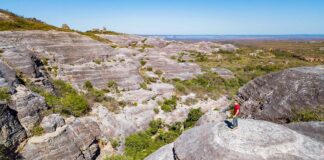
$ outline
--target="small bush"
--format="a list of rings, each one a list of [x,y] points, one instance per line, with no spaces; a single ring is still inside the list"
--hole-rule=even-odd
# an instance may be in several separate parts
[[[78,117],[86,113],[89,109],[87,101],[83,96],[77,94],[71,93],[62,98],[62,106],[63,104],[62,112],[65,113],[71,114],[77,117]]]
[[[149,123],[150,128],[148,130],[152,135],[156,134],[161,127],[162,129],[162,126],[163,124],[161,119],[157,119],[159,120],[154,120]]]
[[[167,131],[169,132],[163,132],[159,134],[158,138],[159,140],[164,142],[165,143],[170,143],[174,141],[179,135],[178,133],[171,131]]]
[[[299,121],[303,122],[312,121],[324,121],[324,106],[321,106],[314,109],[303,109],[299,110],[295,109],[293,111],[294,114],[293,121],[299,122]]]
[[[154,69],[151,67],[147,67],[147,71],[152,71]]]
[[[140,62],[143,67],[146,63],[146,61],[142,60]]]
[[[159,113],[159,109],[158,108],[154,108],[154,110],[152,110],[156,113],[154,114],[157,114]]]
[[[118,139],[114,138],[110,140],[112,147],[116,150],[120,145],[120,141]]]
[[[163,71],[159,70],[155,70],[157,71],[153,72],[159,76],[161,76],[163,73]]]
[[[44,129],[38,124],[39,125],[36,125],[32,128],[31,133],[32,131],[32,135],[37,136],[39,136],[43,134],[44,133]]]
[[[203,114],[200,109],[201,108],[196,108],[198,109],[191,109],[185,122],[184,123],[184,127],[187,128],[191,127],[195,125],[196,121],[200,120],[199,119]]]
[[[166,112],[170,112],[175,109],[176,109],[177,104],[177,100],[176,96],[172,96],[172,98],[170,99],[165,99],[161,107],[162,110]]]
[[[125,149],[126,154],[131,156],[135,159],[137,159],[137,156],[138,152],[142,151],[149,148],[152,142],[151,136],[144,132],[141,132],[136,134],[130,135],[130,136],[126,138],[125,145],[126,148]]]
[[[92,83],[89,81],[85,81],[84,84],[84,88],[88,90],[92,89],[93,87]]]
[[[148,88],[146,83],[144,82],[140,84],[140,87],[143,89],[147,90]]]
[[[9,93],[9,89],[6,87],[1,87],[0,90],[0,100],[3,101],[9,101],[11,99],[11,95]]]

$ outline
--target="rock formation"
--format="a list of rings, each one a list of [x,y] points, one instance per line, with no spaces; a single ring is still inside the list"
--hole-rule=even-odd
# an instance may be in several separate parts
[[[242,117],[246,117],[267,120],[279,123],[286,123],[291,121],[294,117],[294,112],[297,112],[306,109],[314,110],[324,104],[324,66],[318,66],[316,67],[302,67],[289,69],[279,72],[266,75],[255,79],[244,86],[239,91],[238,96],[242,104]]]
[[[175,142],[164,147],[147,157],[146,160],[154,160],[163,158],[166,160],[173,160],[174,156],[181,160],[192,160],[199,159],[203,160],[218,159],[236,160],[237,159],[247,160],[278,159],[286,160],[305,159],[323,159],[324,144],[320,142],[315,141],[308,137],[300,134],[283,126],[269,122],[254,120],[239,120],[239,129],[231,130],[224,122],[216,123],[211,123],[190,129],[181,135]]]
[[[77,118],[67,125],[57,128],[55,132],[45,134],[41,136],[37,137],[33,137],[29,139],[22,152],[22,157],[26,159],[40,160],[41,159],[83,159],[88,160],[95,159],[100,153],[98,142],[100,135],[100,130],[98,126],[95,122],[88,118]]]
[[[312,138],[316,140],[320,141],[324,143],[324,122],[314,121],[310,121],[312,122],[297,122],[286,124],[284,125],[287,127],[301,134],[303,134]]]
[[[0,144],[4,145],[4,146],[12,149],[18,146],[21,142],[27,138],[26,132],[20,123],[18,119],[17,112],[11,109],[5,104],[0,104],[0,128],[1,126],[0,135]]]

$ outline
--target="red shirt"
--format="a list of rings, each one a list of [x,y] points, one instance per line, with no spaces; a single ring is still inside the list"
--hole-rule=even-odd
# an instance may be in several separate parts
[[[240,110],[240,105],[234,105],[234,116],[236,112],[237,113],[238,112],[237,116],[238,114],[239,116]]]

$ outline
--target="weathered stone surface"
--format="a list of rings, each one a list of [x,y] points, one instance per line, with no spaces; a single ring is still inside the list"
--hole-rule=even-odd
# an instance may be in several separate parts
[[[61,64],[65,63],[69,64],[73,64],[89,62],[97,58],[100,59],[107,57],[113,49],[107,45],[91,39],[91,38],[79,34],[74,32],[45,31],[5,31],[0,33],[0,42],[4,44],[9,44],[18,48],[22,49],[26,48],[39,54],[39,56],[44,56],[49,59],[50,62],[57,62]]]
[[[152,52],[147,55],[145,59],[147,60],[147,66],[148,66],[152,67],[155,71],[159,70],[163,72],[162,76],[168,79],[171,79],[178,78],[182,80],[190,79],[194,77],[196,75],[201,74],[201,69],[198,64],[186,62],[184,63],[179,63],[176,61],[169,58],[165,55],[165,53]]]
[[[174,160],[173,147],[173,143],[171,143],[169,144],[164,146],[160,148],[160,149],[146,157],[145,160]]]
[[[101,37],[109,40],[117,44],[118,46],[123,47],[128,47],[132,45],[132,44],[136,46],[136,45],[140,45],[137,43],[141,43],[145,38],[140,36],[134,35],[123,34],[121,35],[116,35],[100,34],[96,34]]]
[[[44,117],[40,125],[41,125],[41,126],[44,130],[46,133],[50,133],[55,131],[57,127],[63,127],[61,126],[65,125],[65,120],[58,114],[51,114],[51,115]]]
[[[307,159],[323,159],[324,144],[313,140],[306,136],[300,134],[283,126],[269,122],[247,119],[240,119],[238,129],[234,130],[229,129],[226,124],[222,122],[218,123],[209,123],[209,124],[196,127],[185,132],[174,142],[174,152],[179,159],[184,160],[194,160],[199,159],[203,160],[218,159],[234,160],[238,159],[247,160],[254,160],[273,159],[284,160]],[[164,152],[158,150],[156,153],[153,153],[154,157],[165,156],[163,155],[172,154],[169,149]],[[148,157],[147,160],[151,160]]]
[[[219,76],[225,79],[235,78],[234,77],[234,73],[228,69],[224,68],[212,68],[211,71],[218,74]]]
[[[25,87],[21,85],[20,85],[16,88],[17,92],[11,96],[11,103],[9,104],[10,108],[16,110],[17,112],[18,118],[20,122],[26,130],[29,135],[32,128],[33,128],[35,124],[41,120],[41,117],[40,112],[47,109],[47,105],[46,105],[44,97],[32,92]]]
[[[214,123],[223,122],[226,118],[226,114],[218,111],[212,110],[211,110],[206,113],[197,121],[196,125],[198,126],[203,125],[209,123]]]
[[[287,127],[293,130],[294,130],[299,133],[310,137],[316,140],[321,141],[324,143],[324,122],[314,121],[310,121],[312,122],[297,122],[286,124],[284,125]]]
[[[14,84],[17,84],[18,82],[17,80],[15,71],[6,64],[1,60],[0,61],[0,87],[6,87],[13,88]]]
[[[231,52],[232,52],[238,49],[238,48],[231,44],[225,44],[220,46],[220,50]]]
[[[59,128],[54,132],[45,134],[39,137],[33,137],[29,139],[22,152],[22,156],[27,159],[39,160],[42,159],[60,159],[64,160],[77,159],[88,159],[86,160],[95,159],[99,155],[100,151],[98,146],[97,141],[100,135],[100,131],[99,127],[95,122],[88,118],[76,118],[72,123]]]
[[[133,62],[109,63],[99,65],[94,63],[87,63],[80,65],[62,65],[60,71],[59,69],[58,78],[69,81],[73,84],[76,89],[82,89],[85,81],[89,81],[96,87],[102,89],[107,88],[107,83],[110,81],[114,81],[123,89],[137,89],[141,86],[139,84],[143,82],[143,80],[139,73],[139,66],[140,66],[139,62],[131,61]]]
[[[282,123],[290,122],[294,116],[292,110],[297,111],[304,109],[314,109],[324,104],[324,66],[319,66],[315,67],[303,67],[288,69],[280,72],[268,74],[268,75],[254,79],[240,89],[238,95],[242,104],[241,113],[242,117],[248,117]]]
[[[0,106],[0,128],[1,126],[0,135],[0,144],[2,144],[7,147],[12,149],[19,145],[19,143],[20,143],[27,138],[26,132],[20,123],[17,116],[17,112],[11,109],[5,104],[1,103]]]

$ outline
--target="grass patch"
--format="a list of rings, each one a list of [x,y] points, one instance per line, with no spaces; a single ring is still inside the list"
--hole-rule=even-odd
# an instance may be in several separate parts
[[[293,120],[295,122],[299,122],[316,121],[324,121],[324,106],[319,106],[319,107],[312,109],[304,109],[298,110],[294,109],[293,112],[294,115]]]
[[[1,87],[0,90],[0,100],[3,101],[9,101],[11,98],[11,96],[8,88],[6,87]]]
[[[164,101],[161,106],[161,109],[165,112],[170,112],[174,110],[175,108],[176,110],[177,102],[177,98],[176,96],[172,96],[172,98],[170,99],[164,99]]]
[[[39,136],[43,134],[44,133],[44,129],[38,124],[34,126],[31,131],[32,135],[37,136]]]

